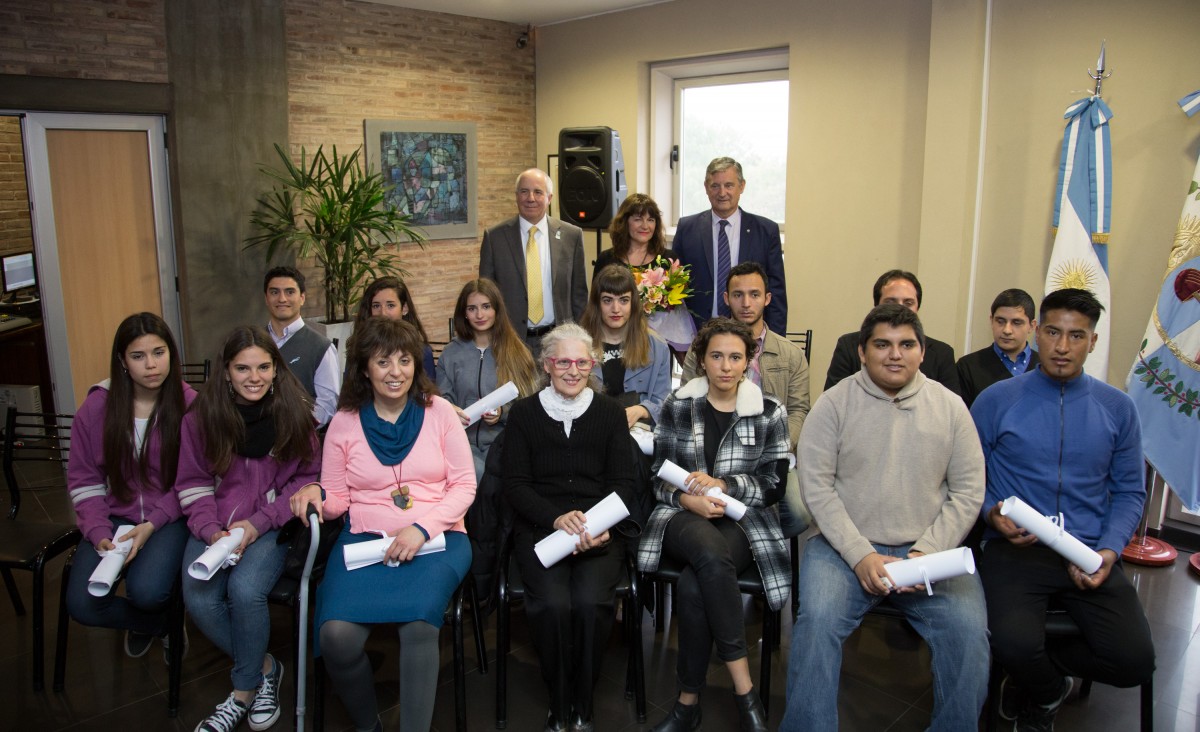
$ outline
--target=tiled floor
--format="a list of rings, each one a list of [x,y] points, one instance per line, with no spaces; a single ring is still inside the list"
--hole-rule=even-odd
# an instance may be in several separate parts
[[[192,627],[191,649],[184,662],[181,708],[178,719],[166,718],[167,670],[157,649],[139,660],[123,656],[120,633],[71,625],[66,690],[58,693],[48,690],[61,558],[48,571],[47,692],[31,692],[31,632],[29,618],[16,618],[7,597],[0,597],[0,690],[0,730],[95,730],[105,732],[151,732],[155,730],[190,730],[229,692],[229,661]],[[842,730],[921,730],[927,725],[932,701],[927,649],[913,633],[897,621],[869,617],[863,628],[847,641],[840,704]],[[1186,554],[1171,568],[1131,570],[1154,631],[1157,654],[1155,730],[1197,730],[1200,713],[1200,580],[1186,570]],[[633,701],[623,698],[626,648],[616,634],[606,656],[605,673],[597,693],[597,728],[602,731],[647,729],[664,715],[674,697],[675,631],[659,637],[647,615],[642,636],[645,655],[648,719],[644,725],[636,721]],[[533,649],[529,646],[523,613],[518,610],[513,615],[513,649],[509,661],[508,730],[540,730],[545,714],[545,694]],[[1088,700],[1069,698],[1058,718],[1058,730],[1137,730],[1138,690],[1097,686]],[[468,635],[468,726],[475,730],[495,729],[495,616],[487,621],[486,639],[493,661],[489,675],[481,675]],[[385,711],[384,728],[396,729],[398,692],[395,634],[381,629],[369,643],[377,666],[376,689]],[[706,730],[735,730],[737,725],[727,675],[714,664],[703,705]],[[64,490],[48,478],[45,489],[28,494],[22,517],[64,520],[71,514]],[[453,730],[454,710],[449,629],[443,632],[441,682],[433,725],[436,730]],[[782,648],[772,664],[771,719],[777,725],[782,713],[791,623],[785,619]],[[291,658],[290,613],[278,607],[273,610],[272,649],[281,660]],[[330,696],[325,721],[329,730],[349,730],[347,717],[337,698]],[[292,724],[292,668],[284,682],[287,711],[275,729],[286,729]],[[748,602],[749,636],[757,639],[762,627],[757,610]],[[28,605],[30,586],[28,574],[17,573],[18,584]],[[761,645],[751,644],[751,667],[757,679]]]

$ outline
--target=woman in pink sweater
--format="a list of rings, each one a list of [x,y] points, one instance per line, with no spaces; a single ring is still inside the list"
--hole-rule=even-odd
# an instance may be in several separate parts
[[[322,655],[334,685],[358,731],[381,729],[371,666],[363,648],[373,623],[398,623],[400,640],[401,729],[428,729],[431,725],[439,665],[438,634],[449,599],[468,571],[472,556],[462,520],[477,490],[472,453],[455,408],[438,395],[422,364],[423,337],[407,322],[374,317],[365,322],[355,334],[337,413],[331,421],[325,440],[321,486],[308,486],[291,500],[293,513],[303,518],[308,504],[317,504],[322,518],[349,512],[349,520],[334,549],[317,596],[315,655]],[[344,547],[385,536],[392,539],[383,562],[350,571],[344,564]],[[419,554],[426,543],[444,536],[446,550]]]

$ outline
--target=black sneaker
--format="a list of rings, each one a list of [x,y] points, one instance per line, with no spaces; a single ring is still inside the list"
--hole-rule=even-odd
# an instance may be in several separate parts
[[[249,710],[249,723],[250,729],[256,732],[261,732],[270,728],[278,721],[281,712],[278,698],[280,685],[283,675],[283,666],[278,660],[268,654],[272,661],[272,671],[264,676]]]
[[[1014,728],[1015,732],[1052,732],[1057,711],[1070,692],[1073,686],[1073,681],[1072,677],[1065,677],[1063,684],[1063,691],[1057,700],[1049,705],[1040,705],[1032,702],[1025,705],[1017,719]]]
[[[1018,718],[1026,699],[1024,692],[1012,679],[1009,675],[1005,674],[1000,687],[999,715],[1003,720],[1014,721]]]
[[[132,658],[139,658],[145,655],[148,651],[156,636],[129,631],[126,631],[124,639],[124,648],[126,655]]]
[[[231,732],[238,727],[242,720],[246,718],[248,711],[247,707],[231,693],[229,697],[217,706],[214,713],[196,727],[194,732]]]

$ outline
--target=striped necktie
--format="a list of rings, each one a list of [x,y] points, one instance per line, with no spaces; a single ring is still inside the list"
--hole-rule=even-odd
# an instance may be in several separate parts
[[[731,310],[720,295],[726,288],[731,268],[731,257],[730,244],[726,230],[729,225],[728,220],[720,219],[717,243],[717,275],[715,295],[718,306],[718,315],[730,318]]]
[[[543,298],[543,288],[540,253],[536,237],[537,227],[530,227],[526,248],[527,291],[528,297],[528,319],[535,327],[543,318],[545,313]]]

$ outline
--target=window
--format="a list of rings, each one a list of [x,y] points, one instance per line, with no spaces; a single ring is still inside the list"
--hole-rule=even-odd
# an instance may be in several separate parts
[[[788,105],[787,49],[774,50],[652,65],[651,72],[651,142],[650,191],[663,209],[666,220],[673,227],[681,216],[704,210],[709,205],[703,189],[704,170],[714,157],[729,156],[741,163],[748,182],[744,207],[784,225]]]

